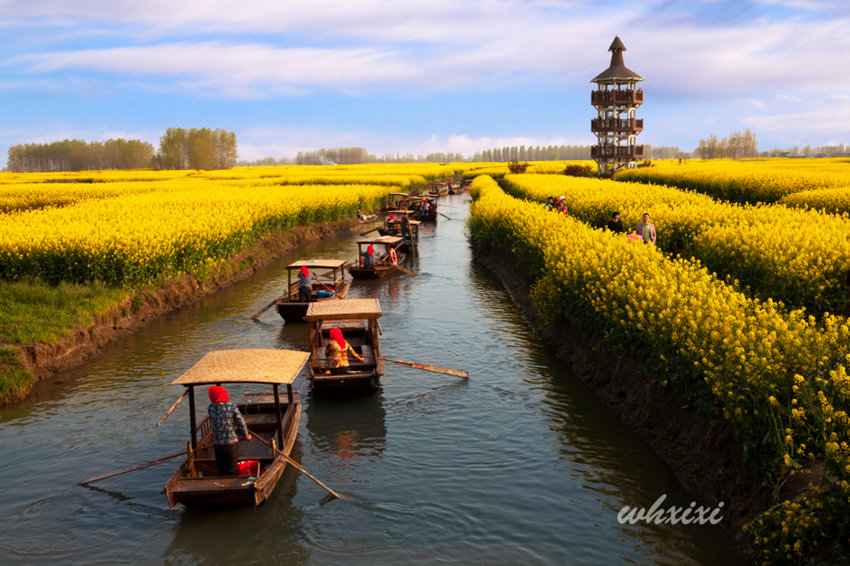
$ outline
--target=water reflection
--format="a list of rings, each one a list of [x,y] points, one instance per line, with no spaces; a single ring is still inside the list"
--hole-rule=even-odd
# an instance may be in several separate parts
[[[386,446],[387,428],[383,397],[380,392],[372,396],[350,399],[323,399],[312,397],[305,411],[306,417],[306,427],[313,448],[329,459],[328,465],[333,470],[335,479],[345,484],[356,483],[362,476],[362,467],[382,456]],[[330,413],[334,418],[327,418]]]

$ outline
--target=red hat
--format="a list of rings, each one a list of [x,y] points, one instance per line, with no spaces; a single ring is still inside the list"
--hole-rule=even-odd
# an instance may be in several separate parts
[[[372,255],[374,255],[374,249],[372,245],[370,244],[367,248],[367,254]]]
[[[209,398],[212,403],[229,402],[229,397],[227,391],[223,387],[214,385],[209,387]]]
[[[393,221],[394,219],[394,215],[392,212],[389,216],[389,221]]]
[[[344,339],[341,329],[337,328],[332,328],[329,333],[331,339],[335,340],[341,349],[345,349],[346,345],[346,341]]]
[[[310,276],[309,275],[309,271],[307,267],[308,266],[301,266],[300,273],[306,277]]]

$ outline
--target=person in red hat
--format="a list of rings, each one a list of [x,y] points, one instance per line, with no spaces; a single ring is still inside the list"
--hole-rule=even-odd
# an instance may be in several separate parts
[[[370,244],[362,255],[363,255],[362,264],[365,267],[375,266],[377,261],[375,254],[374,247]]]
[[[237,448],[239,440],[236,429],[237,427],[246,440],[251,440],[251,435],[243,418],[236,405],[230,402],[227,391],[223,387],[214,385],[209,387],[209,394],[210,404],[208,410],[212,425],[212,437],[218,470],[218,474],[222,476],[233,476],[237,475],[238,452]]]
[[[299,302],[310,302],[312,297],[311,275],[307,267],[308,266],[301,266],[298,277],[299,283]],[[313,278],[315,278],[315,274],[313,274]]]
[[[350,354],[363,363],[365,359],[357,353],[344,338],[341,329],[333,327],[330,331],[330,339],[326,347],[326,356],[330,363],[330,368],[343,368],[349,366],[348,355]]]

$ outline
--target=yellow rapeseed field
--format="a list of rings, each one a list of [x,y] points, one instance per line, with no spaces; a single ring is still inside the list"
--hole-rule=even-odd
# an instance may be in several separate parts
[[[554,175],[525,175],[505,176],[506,187],[513,195],[542,202],[549,196],[565,196],[572,215],[593,226],[604,227],[614,211],[619,211],[625,227],[634,230],[644,212],[649,213],[658,233],[657,245],[670,253],[697,258],[705,265],[722,276],[729,276],[750,287],[762,297],[781,301],[794,308],[805,306],[814,313],[843,312],[850,306],[850,293],[845,282],[850,266],[850,217],[773,205],[737,205],[719,202],[706,195],[664,186]]]
[[[769,159],[715,160],[686,160],[681,163],[676,160],[659,160],[651,167],[624,170],[616,174],[617,179],[623,181],[633,181],[675,186],[708,194],[719,199],[745,203],[776,202],[786,195],[803,191],[828,188],[847,187],[850,179],[850,158],[811,159],[770,158]]]

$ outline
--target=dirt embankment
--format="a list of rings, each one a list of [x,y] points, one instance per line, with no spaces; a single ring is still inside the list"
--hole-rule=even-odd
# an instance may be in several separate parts
[[[722,500],[725,520],[720,523],[736,538],[740,540],[742,524],[770,507],[771,494],[763,485],[763,479],[745,463],[733,435],[721,417],[709,419],[695,408],[685,408],[676,393],[662,390],[640,375],[641,362],[605,344],[601,339],[590,337],[566,320],[548,326],[533,306],[529,294],[533,280],[529,275],[517,272],[515,261],[506,253],[492,252],[487,256],[475,258],[496,273],[538,336],[557,350],[557,355],[566,361],[574,373],[585,382],[600,400],[631,428],[637,432],[670,467],[681,484],[693,494],[698,504],[714,505]]]
[[[72,329],[68,337],[53,345],[41,343],[24,345],[20,348],[25,368],[32,372],[36,379],[47,379],[61,371],[76,367],[95,356],[114,340],[131,332],[155,318],[161,315],[196,301],[234,283],[245,279],[291,250],[309,242],[359,232],[362,224],[356,219],[299,227],[273,235],[256,243],[250,248],[224,263],[214,276],[202,282],[196,276],[184,275],[170,281],[160,288],[139,291],[135,296],[96,317],[90,327]]]

